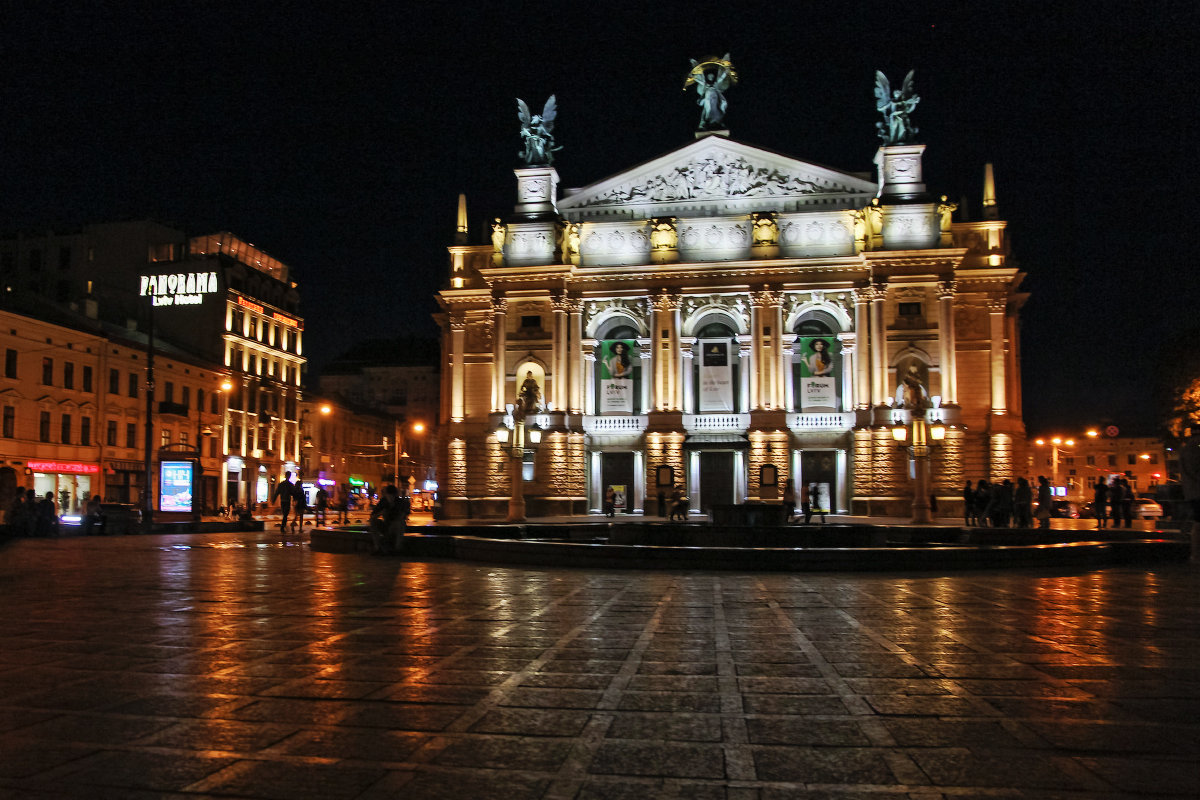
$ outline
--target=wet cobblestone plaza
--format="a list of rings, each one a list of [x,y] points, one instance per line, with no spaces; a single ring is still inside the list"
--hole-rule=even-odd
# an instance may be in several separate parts
[[[714,798],[780,800],[795,798],[1110,798],[1200,795],[1200,571],[1188,566],[930,574],[761,574],[524,568],[313,553],[298,539],[258,533],[15,541],[0,550],[0,798],[242,798]]]

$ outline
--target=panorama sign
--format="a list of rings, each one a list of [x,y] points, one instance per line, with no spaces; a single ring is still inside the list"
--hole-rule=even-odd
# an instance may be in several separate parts
[[[198,272],[140,276],[140,295],[150,297],[153,306],[192,305],[200,305],[205,294],[217,293],[218,289],[217,272]]]

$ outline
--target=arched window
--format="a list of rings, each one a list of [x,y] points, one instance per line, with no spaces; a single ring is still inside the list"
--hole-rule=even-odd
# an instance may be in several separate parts
[[[693,361],[693,407],[697,413],[734,413],[746,410],[740,387],[740,374],[741,368],[736,330],[727,321],[715,320],[702,325],[697,332]]]
[[[797,337],[793,346],[793,372],[794,406],[798,411],[815,413],[838,411],[841,407],[841,380],[843,365],[840,342],[836,335],[839,328],[837,321],[828,312],[813,310],[803,315],[795,324],[794,331]]]
[[[595,367],[595,408],[597,414],[634,414],[642,412],[642,383],[643,379],[637,329],[622,321],[615,321],[599,331],[597,357]]]

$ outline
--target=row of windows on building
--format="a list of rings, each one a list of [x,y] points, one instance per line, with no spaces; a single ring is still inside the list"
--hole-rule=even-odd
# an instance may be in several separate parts
[[[92,446],[92,419],[86,416],[80,417],[77,439],[75,438],[74,417],[70,414],[62,414],[59,421],[59,439],[57,444],[87,446]],[[124,423],[124,443],[120,443],[120,422],[111,419],[107,424],[105,434],[105,445],[113,447],[121,446],[132,449],[139,448],[139,424],[135,422]],[[11,439],[16,438],[16,407],[4,405],[0,418],[0,437]],[[42,410],[39,414],[39,442],[52,443],[52,412]],[[160,445],[165,446],[170,444],[173,433],[168,428],[160,431]],[[209,439],[209,456],[217,456],[220,443],[217,439]],[[187,430],[178,432],[178,441],[183,444],[189,443],[189,434]]]
[[[290,330],[289,326],[268,321],[266,318],[247,314],[244,310],[234,307],[230,316],[229,331],[233,333],[251,338],[290,353],[298,353],[300,337],[298,331],[289,335]]]
[[[61,383],[55,383],[55,364],[53,358],[43,357],[41,367],[41,385],[58,386],[71,390],[76,389],[76,363],[68,361],[62,362]],[[127,379],[122,387],[122,374],[120,369],[109,369],[108,384],[108,394],[116,395],[124,393],[131,398],[138,398],[143,379],[141,373],[125,373]],[[178,403],[187,408],[191,408],[191,387],[180,386],[177,400],[175,382],[165,380],[161,399],[169,403]],[[19,378],[18,365],[18,350],[6,348],[4,377],[15,379]],[[79,372],[79,390],[86,393],[93,391],[93,367],[84,364]],[[204,408],[205,390],[196,388],[195,394],[197,407]],[[217,400],[215,393],[210,396],[210,413],[218,413]]]
[[[288,362],[271,358],[265,355],[260,356],[257,352],[237,346],[229,347],[229,356],[227,366],[253,376],[275,378],[277,372],[280,383],[299,385],[300,369],[290,369]]]
[[[1136,465],[1140,459],[1139,454],[1129,452],[1126,456],[1126,463],[1131,466]],[[1116,467],[1118,462],[1118,456],[1115,454],[1107,454],[1106,458],[1108,467]],[[1087,466],[1097,466],[1097,456],[1093,455],[1087,455],[1084,460]],[[1149,453],[1146,460],[1151,464],[1159,464],[1158,453]],[[1072,456],[1068,456],[1063,459],[1066,466],[1069,467],[1076,465],[1076,457]],[[1052,458],[1048,457],[1045,460],[1046,466],[1052,466]]]

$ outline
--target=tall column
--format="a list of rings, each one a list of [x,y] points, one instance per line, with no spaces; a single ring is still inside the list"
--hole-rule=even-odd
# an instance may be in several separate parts
[[[857,395],[857,379],[859,371],[859,361],[856,343],[857,337],[853,334],[842,333],[838,337],[841,347],[842,362],[841,385],[842,400],[839,406],[839,411],[852,411],[861,400]]]
[[[465,418],[465,343],[466,323],[463,314],[453,314],[450,319],[451,335],[452,378],[451,417],[452,422],[462,422]]]
[[[754,361],[752,355],[752,345],[749,336],[738,336],[739,374],[739,389],[738,400],[735,404],[735,412],[748,412],[753,408],[754,386],[752,375],[754,368]]]
[[[787,405],[787,395],[785,391],[785,359],[783,329],[783,292],[774,292],[770,302],[772,325],[773,373],[774,377],[772,391],[773,396],[772,407],[778,409],[785,409]]]
[[[569,373],[567,348],[569,335],[567,324],[567,299],[561,294],[551,298],[553,323],[552,340],[552,360],[553,380],[551,385],[550,400],[554,411],[566,410],[568,403]]]
[[[676,411],[682,408],[681,372],[680,365],[682,361],[680,338],[682,298],[676,294],[664,298],[667,307],[665,317],[667,321],[669,334],[667,339],[660,343],[660,351],[663,355],[667,372],[667,385],[670,409]]]
[[[664,290],[653,299],[651,342],[654,355],[655,390],[654,407],[660,410],[673,410],[679,408],[679,378],[677,366],[678,337],[677,333],[679,311],[682,300],[676,295],[670,295]]]
[[[597,412],[596,403],[596,388],[595,384],[596,374],[595,366],[597,359],[594,346],[583,348],[582,356],[583,366],[585,370],[584,376],[586,385],[582,407],[585,414],[594,416]]]
[[[1005,414],[1007,410],[1006,393],[1005,334],[1004,320],[1007,304],[1005,299],[989,299],[988,306],[990,327],[991,409],[993,414]]]
[[[639,357],[642,373],[641,411],[642,415],[655,408],[655,401],[652,390],[655,360],[651,346],[639,347]]]
[[[942,384],[941,391],[943,404],[957,405],[956,344],[953,309],[953,300],[956,289],[956,281],[938,282],[938,323]]]
[[[852,293],[854,305],[854,321],[856,337],[856,349],[854,365],[854,402],[856,408],[869,408],[872,399],[870,362],[871,340],[869,329],[869,289],[855,289]]]
[[[505,394],[506,364],[506,324],[507,300],[502,298],[492,300],[493,314],[493,360],[492,375],[493,379],[492,394],[492,411],[502,411],[507,401]]]
[[[697,413],[694,400],[695,396],[694,377],[694,348],[697,341],[695,337],[689,337],[686,341],[681,339],[680,348],[680,359],[682,375],[682,399],[681,408],[684,413]]]
[[[584,364],[582,338],[583,333],[582,312],[582,301],[577,298],[570,298],[566,301],[569,318],[569,333],[567,351],[568,368],[570,375],[568,409],[571,413],[581,413],[584,406]]]
[[[783,378],[783,406],[788,412],[799,411],[795,404],[794,369],[795,341],[797,337],[793,334],[788,334],[782,348],[782,356],[780,365]],[[847,374],[844,366],[843,373]]]
[[[761,358],[761,341],[762,337],[761,324],[761,311],[763,300],[760,292],[750,292],[750,334],[749,361],[748,370],[751,375],[750,383],[749,409],[753,411],[761,408],[763,404],[763,362]]]
[[[884,330],[884,319],[886,292],[886,284],[878,284],[872,287],[870,310],[871,354],[871,404],[877,406],[886,404],[888,391],[887,382],[887,342]]]

